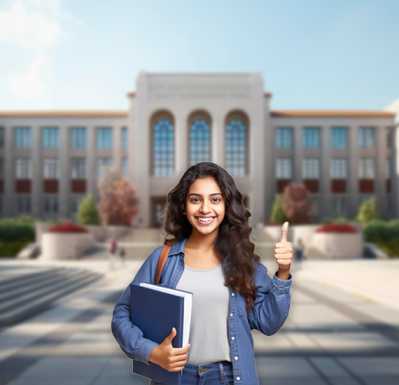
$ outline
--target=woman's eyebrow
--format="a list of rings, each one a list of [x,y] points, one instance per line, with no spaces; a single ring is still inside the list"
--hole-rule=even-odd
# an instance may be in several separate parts
[[[204,196],[198,193],[190,193],[189,196],[193,195],[198,196],[202,196],[200,197]],[[211,193],[213,194],[209,194],[209,196],[222,195],[221,193]]]

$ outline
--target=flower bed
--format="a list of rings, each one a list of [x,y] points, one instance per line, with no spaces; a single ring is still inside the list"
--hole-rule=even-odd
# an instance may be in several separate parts
[[[93,237],[85,227],[69,222],[65,222],[63,223],[54,225],[48,228],[47,232],[43,234],[41,239],[42,253],[41,258],[46,259],[74,259],[78,258],[93,245]]]
[[[349,224],[344,224],[332,223],[330,224],[326,224],[321,226],[317,228],[315,232],[318,233],[357,233],[358,231],[354,226]]]
[[[85,227],[75,224],[71,222],[65,222],[63,223],[57,224],[52,226],[48,228],[48,232],[53,233],[87,233],[88,231]]]

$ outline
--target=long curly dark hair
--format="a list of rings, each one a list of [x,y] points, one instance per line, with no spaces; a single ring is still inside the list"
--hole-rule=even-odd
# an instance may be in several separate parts
[[[215,179],[222,193],[225,203],[225,216],[218,230],[218,235],[215,243],[216,253],[221,260],[225,279],[225,285],[238,292],[244,297],[247,311],[252,308],[255,298],[256,289],[252,278],[256,268],[256,263],[260,261],[260,257],[254,253],[255,244],[250,241],[249,235],[252,229],[249,225],[248,219],[251,215],[244,201],[244,197],[237,187],[231,175],[223,168],[212,162],[200,162],[188,168],[174,188],[168,192],[163,226],[166,233],[165,239],[171,239],[167,236],[172,234],[175,241],[190,237],[192,230],[192,226],[184,213],[187,195],[191,184],[198,178],[211,176]]]

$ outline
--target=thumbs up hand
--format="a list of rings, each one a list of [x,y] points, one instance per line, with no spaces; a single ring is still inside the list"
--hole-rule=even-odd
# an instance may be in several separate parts
[[[278,265],[278,270],[277,274],[278,278],[288,279],[291,265],[293,258],[293,248],[292,243],[288,241],[288,232],[289,222],[286,221],[282,226],[281,240],[275,244],[274,251],[274,257]]]

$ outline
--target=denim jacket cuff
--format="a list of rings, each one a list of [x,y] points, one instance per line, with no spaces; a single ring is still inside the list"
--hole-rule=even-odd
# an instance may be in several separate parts
[[[288,279],[279,279],[275,273],[272,279],[272,283],[273,287],[277,289],[278,291],[288,293],[292,285],[292,275],[290,272]]]
[[[148,364],[150,363],[149,358],[150,354],[154,348],[158,346],[159,344],[149,339],[142,337],[142,342],[140,346],[136,351],[135,358],[136,359],[145,363]]]

